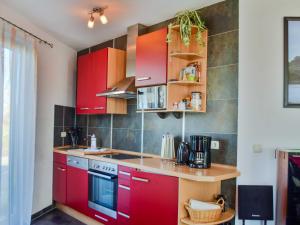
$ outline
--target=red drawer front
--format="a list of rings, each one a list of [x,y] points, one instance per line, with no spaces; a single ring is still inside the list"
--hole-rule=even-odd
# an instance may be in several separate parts
[[[89,216],[99,222],[105,225],[116,225],[117,223],[116,219],[110,217],[94,210],[90,208],[89,209]]]
[[[123,181],[119,179],[118,192],[118,203],[117,207],[118,211],[119,211],[128,215],[130,215],[130,187],[123,183],[126,183],[126,180],[125,182],[121,182]]]
[[[62,154],[54,152],[53,161],[57,163],[66,164],[67,162],[67,156],[66,154]]]
[[[118,211],[117,220],[117,225],[128,225],[132,224],[130,222],[130,216],[120,211]]]
[[[119,165],[118,168],[118,175],[119,179],[123,179],[128,180],[130,181],[131,177],[131,172],[135,170],[134,168],[133,168],[122,166]]]

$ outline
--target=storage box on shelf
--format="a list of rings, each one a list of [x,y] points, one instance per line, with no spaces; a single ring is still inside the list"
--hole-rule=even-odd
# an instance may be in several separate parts
[[[192,26],[192,33],[189,47],[184,45],[180,37],[179,26],[173,26],[171,33],[171,41],[167,47],[167,63],[165,64],[161,60],[160,68],[167,67],[162,71],[167,71],[167,108],[163,110],[144,110],[144,112],[192,112],[197,113],[202,112],[206,112],[207,88],[207,38],[208,32],[207,30],[202,33],[203,44],[199,44],[196,37],[197,28]],[[191,96],[193,92],[199,92],[201,96],[201,108],[197,109],[193,108],[180,109],[174,106],[184,99]],[[182,75],[182,70],[191,64],[197,64],[197,76],[193,79]],[[141,60],[141,54],[137,54],[137,69],[139,66],[138,62],[142,62],[147,65],[143,67],[148,69],[150,71],[158,65],[152,65],[151,60]],[[166,45],[165,39],[161,38],[159,40],[162,44]],[[166,36],[166,31],[160,30],[160,35],[165,34]],[[137,52],[142,52],[139,45],[137,45]],[[154,32],[146,35],[152,36],[155,32]],[[151,85],[156,85],[159,83],[151,83]],[[150,86],[148,82],[145,86]],[[140,86],[143,86],[136,81]],[[159,54],[162,54],[161,50]],[[135,78],[139,80],[139,77]]]

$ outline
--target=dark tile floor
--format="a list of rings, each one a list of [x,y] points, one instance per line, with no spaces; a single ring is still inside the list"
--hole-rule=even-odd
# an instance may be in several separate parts
[[[56,209],[52,211],[35,220],[30,224],[32,225],[85,225],[85,224],[62,212]]]

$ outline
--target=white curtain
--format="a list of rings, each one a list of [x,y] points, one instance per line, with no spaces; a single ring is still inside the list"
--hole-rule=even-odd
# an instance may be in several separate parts
[[[37,67],[35,42],[30,36],[19,30],[5,23],[1,23],[0,52],[1,50],[0,61],[0,225],[29,225],[31,218],[33,190],[34,162],[36,115],[36,87],[37,83],[36,68]]]

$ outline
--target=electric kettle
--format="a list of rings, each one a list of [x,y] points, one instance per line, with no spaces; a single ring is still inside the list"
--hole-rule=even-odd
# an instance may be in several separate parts
[[[176,157],[176,162],[179,164],[184,164],[182,165],[188,164],[189,160],[189,146],[187,142],[181,142],[178,147]]]

